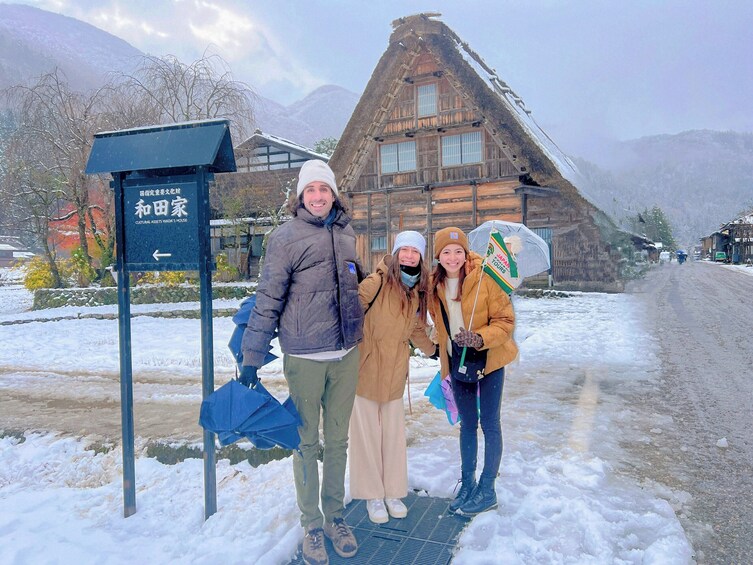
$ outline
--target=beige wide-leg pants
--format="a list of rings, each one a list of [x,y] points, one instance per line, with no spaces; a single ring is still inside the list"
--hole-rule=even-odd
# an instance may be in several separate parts
[[[384,403],[373,401],[356,395],[350,422],[349,444],[350,492],[354,499],[368,499],[402,498],[407,495],[407,465],[404,406],[402,398]]]

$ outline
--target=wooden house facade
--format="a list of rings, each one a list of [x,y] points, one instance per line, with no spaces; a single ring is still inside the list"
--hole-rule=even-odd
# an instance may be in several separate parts
[[[750,264],[753,260],[753,213],[739,217],[723,226],[721,230],[727,230],[729,234],[729,247],[728,256],[732,263],[738,264],[743,263]]]
[[[537,125],[521,100],[450,28],[430,15],[422,14],[397,20],[388,44],[329,162],[337,176],[341,195],[350,209],[362,259],[372,270],[391,246],[398,231],[410,229],[426,234],[432,257],[431,240],[435,232],[452,224],[468,231],[488,220],[499,219],[524,223],[550,243],[553,286],[600,290],[620,290],[617,254],[607,242],[615,227],[606,216],[582,196],[576,187],[577,169]]]
[[[701,240],[704,256],[715,260],[717,253],[724,253],[724,260],[736,264],[753,262],[753,214],[746,214],[722,225],[717,231]]]

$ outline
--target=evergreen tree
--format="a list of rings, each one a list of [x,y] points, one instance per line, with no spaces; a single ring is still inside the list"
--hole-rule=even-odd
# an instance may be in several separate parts
[[[326,137],[314,143],[314,151],[321,154],[325,155],[330,158],[333,153],[339,140],[332,137]]]
[[[655,242],[661,242],[665,249],[674,249],[676,245],[672,229],[668,220],[661,208],[655,206],[650,209],[645,209],[630,219],[633,231],[641,234]]]

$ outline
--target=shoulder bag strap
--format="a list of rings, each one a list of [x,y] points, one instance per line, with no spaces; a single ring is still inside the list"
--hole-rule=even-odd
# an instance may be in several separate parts
[[[439,302],[443,319],[446,329],[448,333],[448,338],[449,336],[451,340],[451,334],[449,322],[447,313],[446,312],[445,308],[442,302],[438,297]]]

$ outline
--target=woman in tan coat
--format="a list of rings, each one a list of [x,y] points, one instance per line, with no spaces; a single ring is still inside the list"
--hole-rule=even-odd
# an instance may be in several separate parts
[[[437,331],[442,378],[450,378],[460,420],[461,487],[449,510],[468,517],[496,507],[497,502],[494,485],[501,461],[502,443],[500,412],[505,366],[516,358],[518,350],[513,338],[515,319],[512,303],[505,291],[488,275],[483,274],[481,256],[469,250],[467,236],[459,228],[451,227],[436,232],[434,240],[435,256],[439,261],[432,274],[429,309]],[[476,382],[466,382],[452,375],[451,365],[457,365],[457,360],[452,359],[452,341],[459,346],[488,352],[482,377]],[[478,483],[475,476],[477,461],[479,422],[484,436],[484,464]]]
[[[424,264],[425,239],[419,232],[403,231],[397,235],[392,254],[384,257],[375,271],[359,284],[359,295],[366,311],[363,340],[359,346],[360,354],[359,380],[350,425],[350,491],[353,498],[366,500],[369,517],[374,523],[386,523],[390,517],[405,518],[408,509],[400,499],[407,495],[407,466],[403,396],[409,369],[410,341],[429,355],[434,354],[436,347],[427,334],[427,298],[429,282],[428,268]]]

